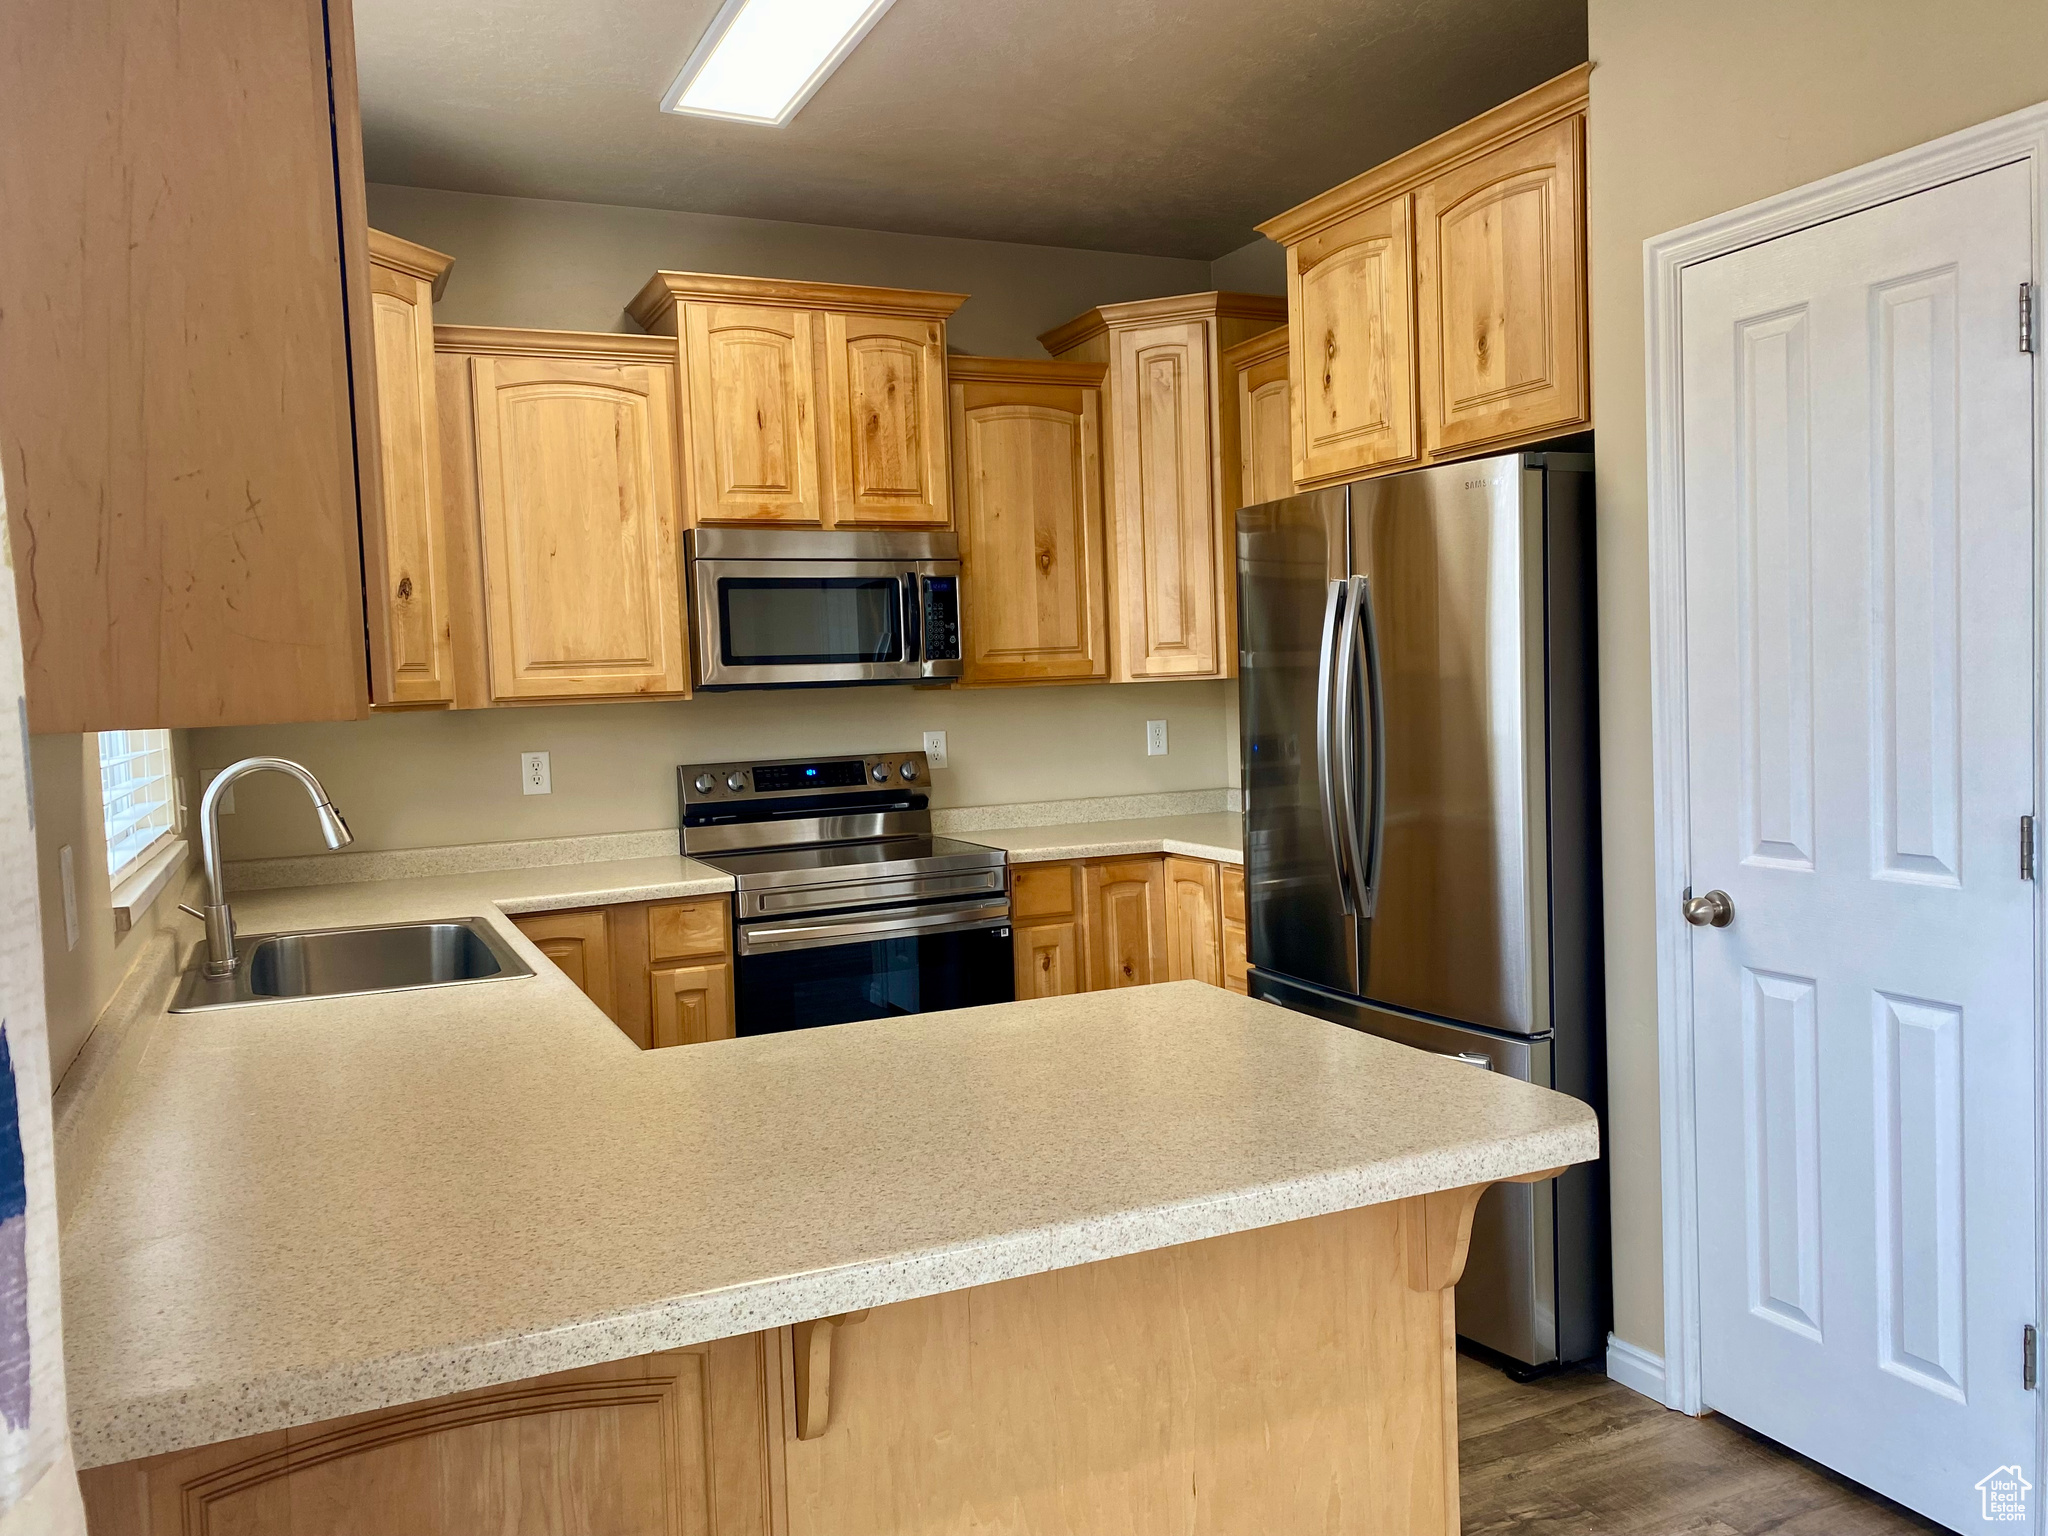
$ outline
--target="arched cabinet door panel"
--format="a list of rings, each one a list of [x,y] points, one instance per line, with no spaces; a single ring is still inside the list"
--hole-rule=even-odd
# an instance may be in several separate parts
[[[694,303],[683,306],[692,514],[695,523],[822,523],[829,520],[819,454],[819,403],[821,392],[816,355],[820,317],[805,310],[753,305]]]

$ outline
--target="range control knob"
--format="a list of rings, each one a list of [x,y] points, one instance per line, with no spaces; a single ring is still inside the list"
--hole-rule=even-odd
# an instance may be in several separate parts
[[[878,763],[870,769],[870,777],[877,784],[886,783],[889,777],[889,770],[886,763]]]
[[[746,787],[746,778],[739,772],[734,772],[729,774],[725,780],[726,786],[729,790],[736,793],[744,791]]]
[[[699,794],[709,794],[714,788],[717,782],[714,776],[708,773],[700,773],[693,782],[693,787]]]
[[[906,761],[901,764],[899,772],[905,782],[914,782],[918,777],[918,767],[914,761]]]

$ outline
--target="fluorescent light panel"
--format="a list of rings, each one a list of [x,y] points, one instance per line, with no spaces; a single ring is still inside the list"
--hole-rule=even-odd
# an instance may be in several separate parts
[[[887,10],[894,0],[727,0],[661,102],[665,111],[776,126],[789,122]]]

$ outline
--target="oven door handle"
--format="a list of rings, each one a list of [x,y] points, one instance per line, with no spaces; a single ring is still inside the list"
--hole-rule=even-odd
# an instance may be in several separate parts
[[[976,901],[938,906],[907,906],[848,913],[833,918],[783,922],[755,922],[738,925],[738,951],[743,956],[785,950],[864,942],[893,937],[921,937],[951,932],[1004,927],[1010,924],[1010,907],[1006,899],[992,902]]]

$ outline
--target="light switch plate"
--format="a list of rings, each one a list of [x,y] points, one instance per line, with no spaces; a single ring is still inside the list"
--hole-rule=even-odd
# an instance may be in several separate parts
[[[525,795],[551,795],[551,777],[550,754],[545,751],[530,751],[522,754],[522,790]]]
[[[1167,721],[1161,720],[1148,720],[1146,728],[1146,745],[1147,755],[1167,755],[1168,748]]]
[[[928,731],[923,733],[923,749],[927,757],[928,764],[933,770],[948,767],[947,733],[943,731]]]
[[[62,908],[67,951],[75,949],[79,938],[78,912],[73,850],[70,845],[63,845],[59,851],[60,876],[62,891]]]

